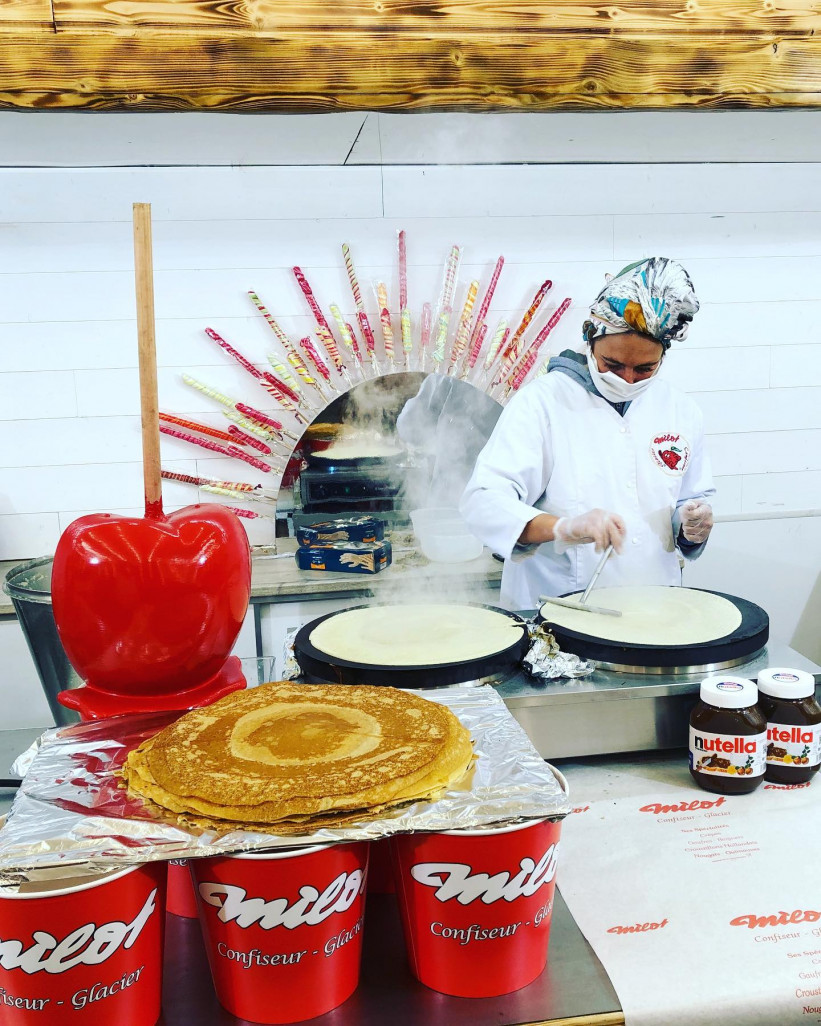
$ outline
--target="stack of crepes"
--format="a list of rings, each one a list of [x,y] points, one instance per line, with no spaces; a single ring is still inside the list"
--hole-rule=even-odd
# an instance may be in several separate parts
[[[456,716],[442,705],[391,687],[312,685],[276,682],[228,695],[212,705],[189,712],[129,753],[122,773],[130,793],[173,814],[186,826],[223,830],[238,826],[279,834],[298,834],[377,815],[393,805],[436,798],[465,775],[473,758],[471,738]]]

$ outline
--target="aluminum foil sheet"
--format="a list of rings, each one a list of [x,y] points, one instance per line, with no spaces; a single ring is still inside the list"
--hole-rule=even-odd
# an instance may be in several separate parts
[[[468,688],[457,686],[435,693],[413,692],[451,708],[472,735],[476,759],[467,777],[436,802],[419,802],[389,811],[379,818],[320,830],[294,838],[234,829],[221,835],[213,831],[197,833],[157,817],[118,785],[117,771],[130,751],[174,718],[171,714],[125,716],[53,729],[40,737],[32,760],[30,750],[17,761],[31,761],[0,838],[0,884],[21,879],[26,870],[93,860],[98,864],[209,856],[235,851],[343,841],[370,840],[400,832],[448,830],[536,818],[560,818],[571,812],[565,792],[492,687]]]
[[[596,664],[571,653],[563,652],[556,641],[554,636],[545,623],[528,623],[528,629],[531,642],[531,646],[523,660],[524,665],[531,674],[543,680],[552,680],[562,678],[578,678],[588,675],[594,671]]]

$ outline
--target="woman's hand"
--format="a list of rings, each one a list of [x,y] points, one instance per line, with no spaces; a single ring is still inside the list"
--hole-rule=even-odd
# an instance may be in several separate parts
[[[621,553],[626,531],[626,526],[622,518],[617,514],[600,509],[594,509],[576,517],[568,518],[562,517],[555,523],[553,531],[555,540],[566,546],[589,543],[593,543],[596,551],[600,552],[612,544],[616,553]]]
[[[542,514],[536,517],[527,524],[519,539],[520,544],[539,544],[555,540],[561,549],[579,544],[594,543],[597,551],[602,551],[611,543],[617,553],[621,552],[626,529],[623,519],[617,514],[599,509],[594,509],[582,515],[570,518],[558,518],[549,514]]]
[[[714,520],[712,507],[707,503],[696,499],[685,502],[681,508],[681,527],[684,538],[694,544],[705,543],[712,529]]]

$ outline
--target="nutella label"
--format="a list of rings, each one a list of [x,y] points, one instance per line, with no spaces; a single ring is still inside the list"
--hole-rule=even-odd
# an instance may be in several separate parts
[[[689,755],[690,767],[695,771],[727,777],[761,776],[765,771],[767,736],[766,732],[750,735],[713,734],[700,731],[691,726],[689,734]]]
[[[766,760],[767,764],[797,769],[818,765],[821,761],[821,724],[807,725],[784,724],[769,722],[767,731]]]

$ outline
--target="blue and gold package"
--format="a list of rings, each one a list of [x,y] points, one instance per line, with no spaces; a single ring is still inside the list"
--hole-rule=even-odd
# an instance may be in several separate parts
[[[302,547],[342,542],[355,542],[372,543],[383,540],[385,532],[385,521],[372,517],[360,516],[362,517],[341,517],[319,522],[299,528],[296,532],[297,543]]]
[[[317,571],[335,571],[356,573],[375,574],[389,566],[392,560],[392,549],[389,541],[383,540],[372,543],[360,542],[334,542],[322,545],[302,546],[294,553],[298,569]]]

